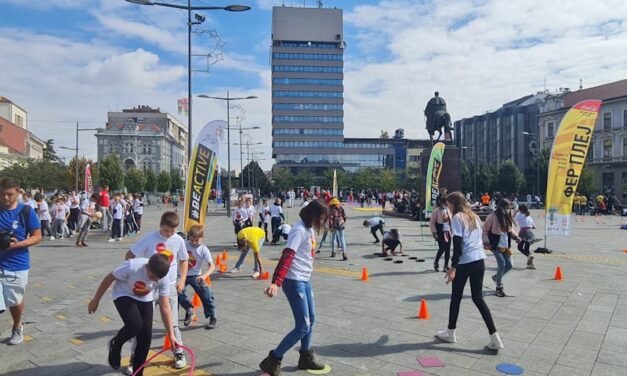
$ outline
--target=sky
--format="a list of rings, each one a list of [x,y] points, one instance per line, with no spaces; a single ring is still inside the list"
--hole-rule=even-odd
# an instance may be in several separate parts
[[[345,67],[345,137],[377,137],[382,132],[403,128],[408,138],[428,138],[422,113],[426,103],[437,89],[446,100],[453,120],[491,111],[514,99],[546,89],[553,91],[566,87],[576,91],[581,81],[584,88],[627,78],[627,3],[623,0],[454,0],[323,0],[324,6],[344,9]],[[137,5],[121,0],[0,0],[0,94],[9,98],[28,111],[28,128],[42,139],[54,138],[56,146],[73,147],[76,121],[83,128],[104,127],[108,112],[145,104],[176,115],[176,100],[187,96],[187,56],[186,11],[162,7]],[[225,102],[194,98],[198,93],[224,97],[228,89],[232,96],[258,96],[255,100],[241,101],[230,116],[243,118],[242,127],[261,127],[247,132],[243,141],[264,143],[255,147],[263,169],[271,168],[271,119],[270,42],[272,6],[316,6],[316,0],[193,0],[193,5],[222,6],[235,3],[251,6],[249,12],[204,11],[205,21],[193,35],[193,105],[194,136],[208,121],[226,118]],[[87,132],[80,132],[80,155],[96,158],[96,139]],[[239,146],[232,149],[232,168],[239,170]],[[219,164],[226,166],[226,153],[222,153]],[[59,150],[69,160],[74,152]],[[187,3],[182,0],[161,0],[170,3]],[[186,125],[186,116],[176,116]]]

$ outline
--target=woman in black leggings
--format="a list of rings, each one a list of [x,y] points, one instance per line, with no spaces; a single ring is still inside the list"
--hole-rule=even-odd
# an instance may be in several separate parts
[[[483,249],[481,221],[471,209],[461,192],[453,192],[447,196],[447,202],[452,215],[451,228],[453,239],[453,253],[450,270],[446,273],[447,283],[452,282],[452,289],[448,328],[437,333],[436,337],[444,341],[452,343],[456,343],[456,327],[460,305],[467,280],[470,280],[472,300],[480,312],[490,334],[490,341],[486,348],[496,351],[504,347],[496,328],[490,311],[483,298],[482,287],[485,270],[484,260],[486,256]]]

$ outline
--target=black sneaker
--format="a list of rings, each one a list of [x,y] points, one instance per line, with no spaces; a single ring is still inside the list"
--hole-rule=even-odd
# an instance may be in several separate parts
[[[497,283],[497,278],[496,274],[491,277],[494,283]]]
[[[495,295],[498,297],[504,297],[507,295],[504,292],[503,287],[497,287],[496,290]]]
[[[211,318],[210,318],[209,322],[206,326],[205,329],[214,329],[216,326],[217,322],[217,318],[213,317]]]
[[[344,252],[342,257],[343,261],[347,261],[348,259],[346,254]]]
[[[336,255],[335,251],[334,253],[333,251],[331,254],[331,257],[335,257]]]
[[[446,273],[450,270],[448,266],[444,266],[443,271],[445,273]]]
[[[108,358],[108,362],[112,369],[117,370],[120,368],[121,356],[121,349],[117,349],[115,345],[115,337],[109,341],[108,347],[109,351]]]
[[[434,262],[434,270],[437,272],[439,272],[439,266],[438,262]]]
[[[193,314],[194,314],[192,309],[187,309],[185,314],[184,321],[184,326],[188,327],[191,323],[193,318]]]

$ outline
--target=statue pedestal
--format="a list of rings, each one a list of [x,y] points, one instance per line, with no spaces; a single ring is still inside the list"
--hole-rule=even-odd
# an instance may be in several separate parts
[[[442,169],[439,181],[439,187],[447,189],[449,193],[455,191],[461,191],[462,187],[461,180],[461,149],[453,144],[445,143],[445,150],[443,156]],[[424,208],[424,204],[426,185],[426,178],[431,149],[427,149],[422,152],[420,157],[421,161],[421,182],[419,192],[421,202]]]

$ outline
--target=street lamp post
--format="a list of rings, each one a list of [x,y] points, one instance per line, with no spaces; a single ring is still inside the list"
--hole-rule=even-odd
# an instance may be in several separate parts
[[[250,145],[260,145],[264,144],[262,142],[250,143],[250,141],[248,141],[244,144],[246,145],[247,157],[248,163],[250,163],[250,148],[249,150]],[[240,147],[240,160],[242,165],[243,163],[242,146],[245,145],[240,142],[239,144],[237,143],[233,144],[235,145],[239,145]],[[250,165],[247,172],[247,185],[250,186]],[[241,176],[241,175],[243,171],[243,167],[241,167],[240,172],[240,185],[243,187]],[[240,133],[240,141],[241,139],[241,131]]]
[[[232,187],[231,183],[230,148],[230,101],[243,100],[255,99],[259,98],[255,96],[239,97],[231,97],[228,89],[226,97],[221,97],[205,95],[200,95],[197,97],[208,99],[214,99],[219,100],[226,101],[227,105],[227,167],[228,191],[229,189],[226,202],[227,216],[230,216],[230,191]],[[254,127],[253,128],[257,129],[260,127]]]
[[[192,22],[191,15],[191,11],[208,10],[223,10],[233,12],[238,12],[250,10],[250,6],[240,5],[214,6],[191,6],[191,0],[187,0],[187,6],[183,5],[149,1],[151,0],[125,0],[131,3],[142,5],[155,5],[179,9],[187,10],[188,20],[187,24],[188,26],[188,95],[188,148],[187,152],[188,164],[191,158],[192,142],[192,98],[191,94],[192,90],[191,45],[191,39],[192,25],[199,24],[204,22],[204,16],[196,15],[197,22]]]
[[[535,148],[531,149],[531,141],[528,145],[530,151],[535,158],[536,160],[536,193],[540,198],[540,186],[539,177],[540,175],[539,170],[540,154],[538,148],[539,148],[539,144],[538,135],[533,133],[527,132],[526,131],[522,134],[531,137],[529,138],[535,139],[536,143]]]
[[[79,140],[79,132],[84,131],[100,131],[104,128],[79,128],[79,123],[77,120],[75,131],[75,148],[64,147],[60,147],[60,149],[70,150],[75,151],[75,191],[77,195],[79,192],[79,165],[78,156],[79,146],[78,148]]]

